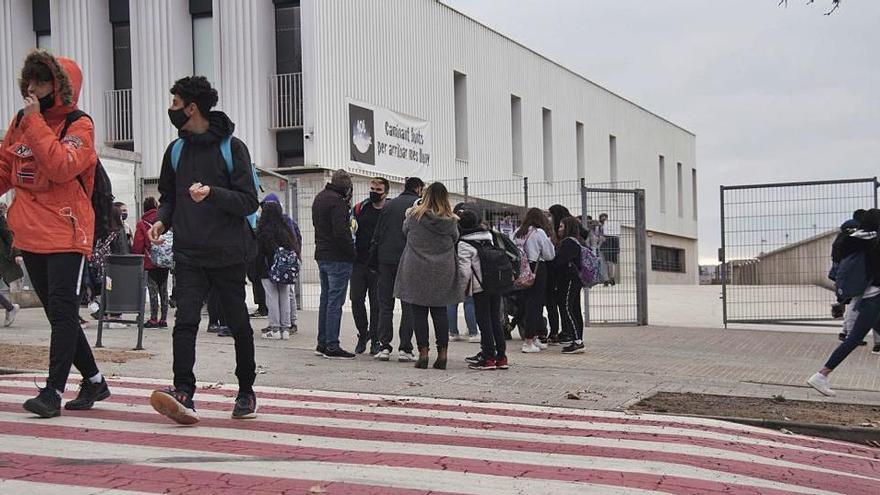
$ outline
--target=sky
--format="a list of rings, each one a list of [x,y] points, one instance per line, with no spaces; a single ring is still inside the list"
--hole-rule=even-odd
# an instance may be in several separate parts
[[[714,263],[720,243],[719,212],[719,185],[872,177],[880,172],[880,0],[844,0],[837,12],[825,17],[832,0],[819,0],[808,6],[805,0],[790,0],[787,9],[772,0],[442,0],[453,7],[605,87],[695,133],[698,175],[700,263]]]

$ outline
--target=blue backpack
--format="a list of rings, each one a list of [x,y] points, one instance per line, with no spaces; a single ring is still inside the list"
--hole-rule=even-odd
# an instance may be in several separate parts
[[[838,301],[844,301],[851,298],[862,296],[870,284],[871,280],[867,268],[867,254],[864,250],[849,255],[843,258],[836,267],[836,273],[834,273],[835,291]]]
[[[231,176],[234,167],[231,146],[231,142],[232,136],[228,136],[220,142],[221,153],[226,164],[227,172]],[[176,172],[178,167],[180,157],[185,141],[182,139],[178,139],[172,144],[171,157],[172,169]],[[258,193],[262,190],[261,182],[257,173],[256,167],[251,163],[251,172],[255,188]],[[247,216],[248,223],[252,229],[256,229],[257,221],[257,213],[255,212]]]
[[[274,255],[272,264],[269,270],[269,278],[273,283],[289,285],[295,284],[298,278],[300,267],[300,263],[299,259],[294,251],[282,247],[278,247]]]

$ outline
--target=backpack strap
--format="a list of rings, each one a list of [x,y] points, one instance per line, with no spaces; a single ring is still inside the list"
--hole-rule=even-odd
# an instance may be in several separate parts
[[[231,146],[231,142],[232,136],[230,135],[223,139],[220,144],[221,153],[226,164],[228,174],[231,176],[234,168]]]
[[[81,110],[77,109],[69,113],[65,117],[65,122],[60,134],[59,135],[59,140],[65,137],[71,125],[80,118],[85,117],[92,120],[90,116]],[[77,175],[77,179],[81,186],[85,193],[87,190],[86,186],[81,176]],[[20,117],[17,117],[16,126],[20,120]],[[23,110],[18,113],[23,117]]]
[[[353,215],[356,219],[357,218],[362,214],[363,210],[363,209],[367,204],[369,201],[369,199],[366,199],[361,202],[355,205],[353,209]]]
[[[171,154],[171,161],[172,169],[176,172],[178,168],[180,158],[185,141],[179,137],[172,145]]]

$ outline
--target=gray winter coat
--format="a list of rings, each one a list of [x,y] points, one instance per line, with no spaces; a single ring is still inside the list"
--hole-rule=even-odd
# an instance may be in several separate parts
[[[445,306],[463,301],[464,296],[459,276],[456,246],[459,235],[456,219],[436,217],[429,212],[418,220],[408,214],[403,225],[403,231],[406,236],[406,245],[401,257],[394,289],[394,296],[404,302],[417,305],[430,307]]]

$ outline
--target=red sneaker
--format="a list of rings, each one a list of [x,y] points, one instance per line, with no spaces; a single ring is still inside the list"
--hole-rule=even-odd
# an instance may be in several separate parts
[[[484,359],[477,363],[469,364],[469,369],[480,370],[496,370],[496,364],[495,360],[491,359]]]
[[[168,326],[166,320],[159,320],[158,323],[158,328],[167,328]]]
[[[499,358],[496,361],[496,368],[500,370],[508,370],[509,368],[508,360],[506,356]]]
[[[147,322],[144,323],[144,328],[158,328],[159,323],[158,320],[150,318]]]

